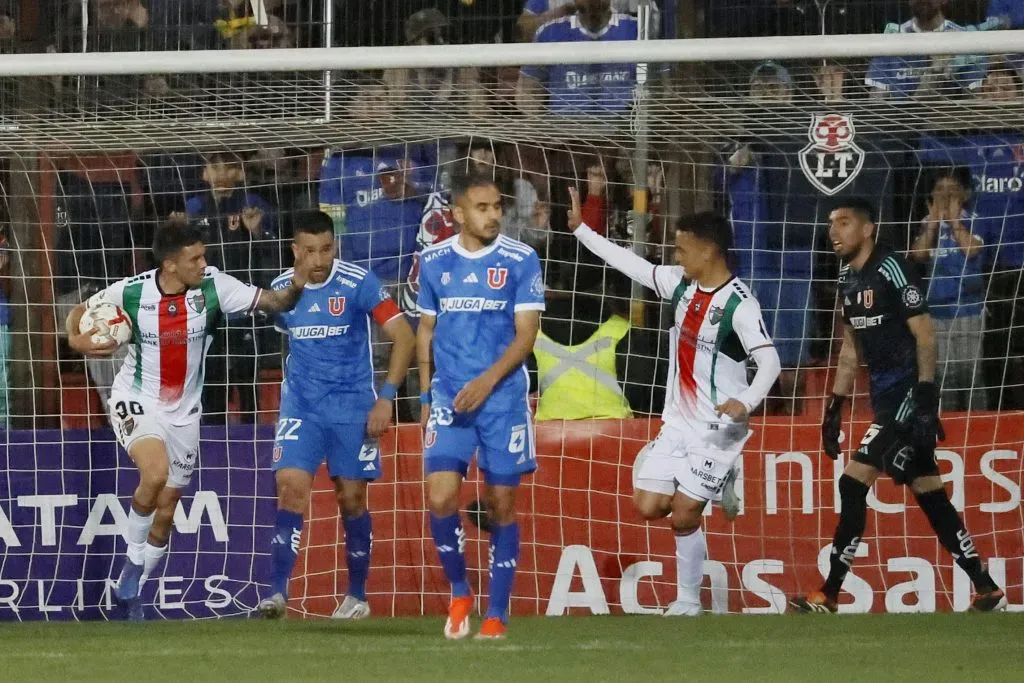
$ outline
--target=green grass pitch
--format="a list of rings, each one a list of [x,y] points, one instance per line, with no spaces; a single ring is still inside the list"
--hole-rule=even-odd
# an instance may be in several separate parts
[[[234,620],[196,622],[104,623],[8,623],[0,626],[0,680],[7,681],[212,681],[424,681],[629,682],[636,681],[921,681],[925,683],[983,681],[1024,681],[1024,614],[933,614],[925,615],[791,616],[706,616],[701,618],[615,617],[513,618],[507,640],[488,642],[445,642],[440,618],[374,618],[353,624],[320,620],[270,622]]]

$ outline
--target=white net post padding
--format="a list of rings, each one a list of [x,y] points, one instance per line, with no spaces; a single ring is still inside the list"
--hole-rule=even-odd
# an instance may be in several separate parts
[[[190,210],[211,234],[210,252],[264,283],[289,265],[290,220],[302,209],[320,207],[336,218],[340,242],[398,227],[405,235],[392,288],[399,301],[415,298],[405,276],[419,247],[454,230],[444,205],[449,174],[472,167],[493,173],[506,197],[506,231],[539,250],[550,296],[543,330],[562,344],[581,344],[613,313],[632,319],[632,330],[618,348],[619,376],[633,419],[538,423],[539,472],[521,493],[524,544],[512,613],[659,610],[675,597],[672,537],[665,524],[644,524],[632,509],[630,472],[635,454],[655,435],[667,371],[669,312],[650,292],[639,293],[586,253],[564,229],[567,188],[581,188],[590,221],[655,262],[671,261],[674,220],[696,210],[717,209],[732,219],[737,270],[758,295],[787,370],[743,454],[743,514],[731,526],[709,505],[706,607],[714,611],[779,612],[785,594],[817,588],[837,514],[835,484],[843,466],[820,453],[818,424],[834,373],[837,349],[836,265],[822,229],[833,198],[864,194],[880,208],[882,238],[901,252],[912,247],[936,180],[963,166],[974,196],[966,207],[986,244],[979,279],[987,332],[945,337],[960,358],[981,338],[970,374],[986,404],[943,407],[947,438],[937,455],[954,500],[1014,606],[1022,605],[1021,433],[1018,254],[1024,237],[1024,123],[1019,100],[986,99],[940,91],[928,98],[877,100],[863,85],[868,59],[877,55],[1010,55],[1024,43],[1024,31],[989,33],[467,47],[155,53],[4,56],[0,129],[9,266],[10,416],[0,468],[0,618],[91,618],[110,599],[106,578],[118,568],[124,544],[116,538],[137,474],[106,431],[101,393],[111,369],[73,357],[60,338],[67,307],[97,287],[145,268],[152,228],[172,211]],[[271,461],[281,367],[281,343],[263,319],[213,349],[238,368],[210,378],[223,387],[204,433],[198,475],[178,514],[167,569],[146,588],[145,599],[166,617],[228,615],[250,610],[266,587],[274,497]],[[369,590],[375,614],[439,613],[448,597],[423,512],[425,499],[418,428],[410,422],[383,441],[385,473],[370,489],[375,544]],[[852,610],[964,609],[971,589],[936,542],[907,492],[881,481],[870,496],[869,531],[843,599]],[[523,116],[491,67],[564,63],[652,65],[645,104],[646,172],[636,179],[637,119],[627,115]],[[319,475],[292,590],[292,608],[307,615],[329,615],[346,583],[342,534],[331,482]],[[370,158],[373,166],[409,159],[411,193],[396,201],[383,195],[378,172],[358,176],[349,160]],[[863,376],[845,430],[847,457],[871,419]],[[475,590],[486,592],[487,536],[470,528],[469,560]],[[242,205],[207,201],[211,163],[226,167]],[[446,100],[425,98],[405,69],[436,69],[452,88]],[[751,71],[769,57],[785,66],[776,90],[751,93]],[[156,99],[133,91],[131,77],[167,73],[175,88]],[[262,210],[259,234],[234,252],[243,205]],[[824,58],[844,75],[842,98],[827,101],[820,82]],[[83,87],[56,97],[44,76],[82,75]],[[646,189],[645,240],[638,244],[633,196]],[[405,399],[400,415],[416,420],[416,401]],[[989,71],[1009,70],[1014,61],[991,58]],[[465,501],[483,495],[475,473]],[[399,202],[401,211],[374,210],[377,202]],[[933,258],[919,263],[934,282]]]

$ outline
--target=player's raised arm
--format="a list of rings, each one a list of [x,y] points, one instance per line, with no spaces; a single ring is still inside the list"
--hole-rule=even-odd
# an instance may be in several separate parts
[[[678,283],[683,279],[684,273],[682,268],[677,266],[656,266],[629,250],[616,244],[592,230],[583,222],[581,206],[578,189],[569,187],[571,205],[568,214],[568,226],[578,240],[589,250],[617,270],[635,281],[652,290],[662,298],[670,299]]]
[[[521,366],[532,352],[539,329],[540,310],[523,310],[515,313],[515,337],[502,355],[488,370],[466,384],[454,399],[453,406],[456,412],[466,413],[475,411],[483,404],[499,381],[511,372]]]

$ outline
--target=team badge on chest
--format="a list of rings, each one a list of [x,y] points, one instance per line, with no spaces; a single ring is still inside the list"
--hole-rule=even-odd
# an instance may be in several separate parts
[[[493,289],[501,289],[506,285],[508,268],[496,268],[492,267],[487,269],[488,279],[488,286]]]
[[[191,296],[187,297],[186,301],[188,308],[197,314],[201,314],[205,309],[205,297],[203,293],[199,292]]]
[[[329,298],[328,303],[329,312],[335,316],[339,316],[343,313],[345,309],[346,297],[341,297],[333,296]]]

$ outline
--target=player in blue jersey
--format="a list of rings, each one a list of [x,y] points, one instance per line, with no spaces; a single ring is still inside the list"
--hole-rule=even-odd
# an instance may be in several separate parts
[[[289,345],[272,464],[276,477],[278,504],[275,533],[271,542],[271,595],[259,604],[260,614],[273,619],[286,611],[288,582],[299,550],[304,512],[307,508],[315,472],[326,458],[344,525],[349,588],[332,617],[358,619],[370,615],[365,590],[372,540],[371,518],[366,508],[366,485],[381,474],[378,439],[390,425],[398,383],[404,380],[415,348],[415,337],[405,317],[372,273],[337,258],[332,219],[324,212],[310,211],[296,217],[293,252],[312,261],[310,280],[294,310],[276,317],[277,328],[288,335]],[[386,381],[377,393],[374,389],[370,342],[371,320],[382,327],[393,342]],[[288,288],[293,272],[287,270],[272,283],[273,290]]]
[[[444,635],[451,640],[468,636],[473,605],[463,552],[465,539],[458,508],[459,492],[474,452],[485,481],[485,497],[491,538],[489,604],[478,638],[503,638],[519,551],[519,531],[515,511],[516,491],[522,475],[536,471],[533,429],[527,400],[528,380],[524,362],[532,351],[544,305],[544,283],[537,254],[529,246],[500,234],[502,207],[499,190],[490,176],[455,177],[452,183],[453,217],[461,232],[421,252],[417,349],[421,386],[431,388],[423,394],[424,456],[431,530],[444,572],[453,589]]]

